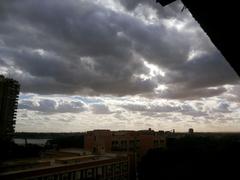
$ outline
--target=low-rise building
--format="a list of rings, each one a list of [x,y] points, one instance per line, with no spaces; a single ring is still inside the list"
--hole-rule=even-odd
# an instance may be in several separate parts
[[[165,147],[166,145],[166,139],[164,135],[160,132],[156,132],[150,129],[149,130],[133,131],[121,131],[99,130],[95,130],[87,132],[84,136],[84,149],[95,153],[115,152],[123,152],[127,153],[132,152],[136,153],[136,154],[138,158],[143,156],[149,149]]]
[[[128,180],[130,175],[129,170],[130,172],[130,157],[125,154],[106,154],[102,155],[90,155],[67,157],[58,157],[45,162],[44,164],[39,162],[39,168],[36,162],[33,168],[29,166],[26,170],[19,167],[19,170],[15,169],[0,173],[0,179],[22,179],[41,180],[45,179],[58,180],[79,180],[92,179],[107,180],[109,179]]]

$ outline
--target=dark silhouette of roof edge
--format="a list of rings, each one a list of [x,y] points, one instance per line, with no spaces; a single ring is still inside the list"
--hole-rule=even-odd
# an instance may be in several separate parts
[[[220,51],[238,75],[240,76],[240,67],[237,62],[238,58],[238,50],[236,50],[236,44],[238,37],[238,23],[239,19],[237,14],[239,10],[237,4],[232,3],[234,2],[229,3],[225,1],[213,0],[208,1],[206,0],[182,0],[183,4],[188,8],[192,15],[209,37],[214,44]],[[162,5],[165,6],[175,1],[176,0],[155,0]]]

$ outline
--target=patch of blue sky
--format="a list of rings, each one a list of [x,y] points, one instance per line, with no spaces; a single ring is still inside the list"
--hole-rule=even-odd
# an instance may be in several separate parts
[[[92,104],[103,103],[104,101],[102,99],[96,98],[87,97],[77,96],[73,96],[73,99],[80,100],[87,104]]]
[[[19,95],[19,99],[29,99],[33,98],[34,94],[28,93],[20,93]]]

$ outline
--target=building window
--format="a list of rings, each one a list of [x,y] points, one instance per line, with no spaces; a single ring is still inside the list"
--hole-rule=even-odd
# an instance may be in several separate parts
[[[128,163],[126,162],[125,161],[122,165],[122,172],[128,172]]]
[[[102,176],[103,174],[103,168],[102,167],[98,167],[97,170],[97,176]]]
[[[62,180],[68,180],[69,178],[68,179],[68,174],[66,173],[64,174],[61,175],[63,176],[60,176]]]
[[[46,180],[54,180],[54,176],[51,175],[51,176],[44,177],[43,179]]]
[[[93,176],[93,169],[88,169],[87,172],[87,178],[92,178]]]
[[[114,174],[113,173],[113,169],[112,165],[108,165],[107,167],[107,171],[106,172],[107,176]]]
[[[115,164],[114,167],[114,174],[118,174],[121,173],[120,164]]]
[[[78,180],[82,179],[81,178],[81,171],[77,171],[75,175],[75,179]]]

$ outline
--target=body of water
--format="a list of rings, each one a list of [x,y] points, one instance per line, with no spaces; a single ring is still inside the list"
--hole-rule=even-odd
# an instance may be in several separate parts
[[[49,139],[27,139],[27,143],[30,144],[34,144],[44,146],[45,144]],[[16,144],[23,145],[25,144],[25,139],[19,138],[14,138],[14,141]]]

